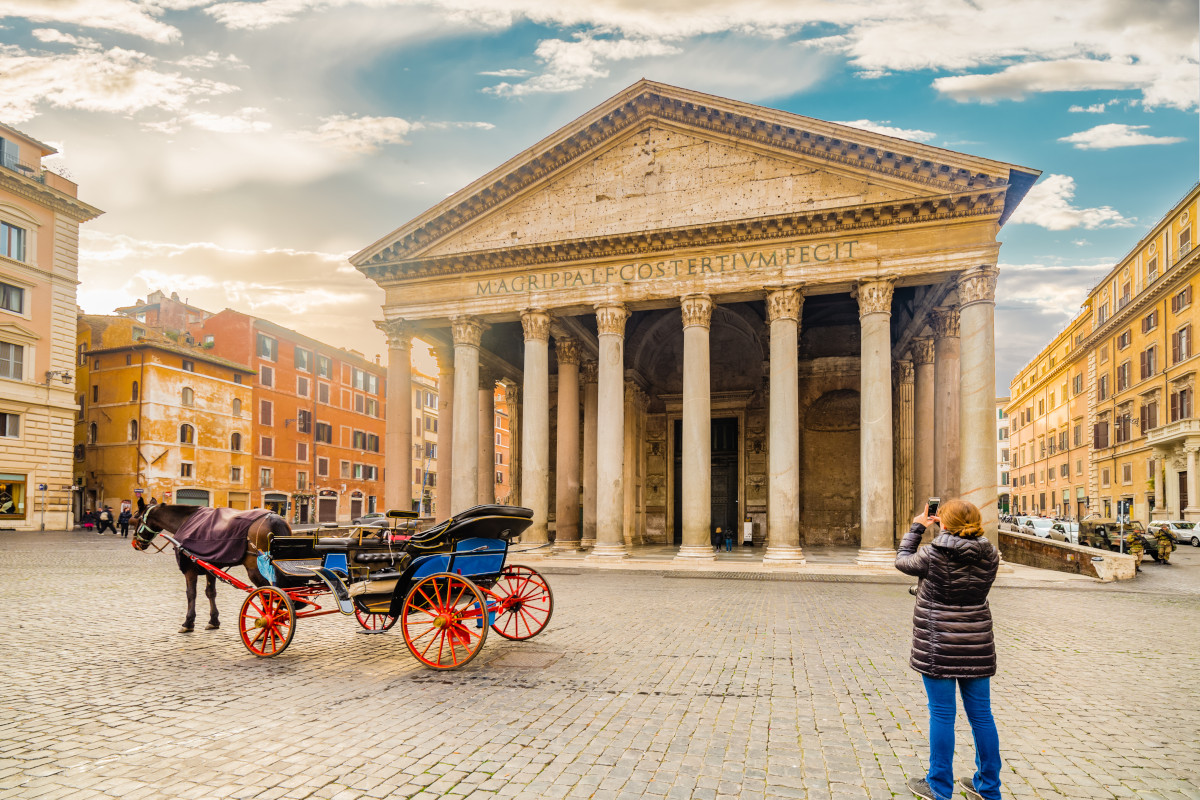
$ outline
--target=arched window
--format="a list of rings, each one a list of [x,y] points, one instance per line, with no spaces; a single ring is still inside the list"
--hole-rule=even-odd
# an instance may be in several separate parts
[[[131,389],[131,401],[136,402],[139,398],[139,385],[137,381],[133,381]]]
[[[88,426],[88,444],[97,444],[98,432],[97,424],[94,422]]]
[[[240,433],[234,432],[231,436],[231,442],[230,449],[233,451],[241,451],[242,447],[242,437]]]
[[[242,401],[238,398],[234,398],[232,401],[232,413],[234,417],[240,417],[242,412]]]
[[[180,427],[180,442],[186,444],[190,444],[194,443],[195,437],[195,430],[193,426],[188,424],[185,424]]]
[[[139,431],[138,420],[131,420],[129,424],[129,440],[133,442],[137,441]]]
[[[181,397],[182,405],[190,407],[194,404],[194,393],[192,387],[184,387],[181,392]]]

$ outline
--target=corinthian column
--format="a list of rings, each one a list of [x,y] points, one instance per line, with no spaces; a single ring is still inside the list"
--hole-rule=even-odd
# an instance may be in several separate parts
[[[914,461],[912,506],[914,515],[923,509],[928,498],[935,495],[935,404],[934,343],[932,338],[915,338],[910,350],[914,367]]]
[[[440,519],[448,518],[452,513],[451,509],[453,448],[453,414],[454,372],[453,347],[434,347],[434,354],[438,368],[438,415],[437,452],[435,464],[437,479],[435,487],[435,516]]]
[[[893,522],[893,448],[890,314],[893,286],[890,280],[860,282],[856,291],[860,312],[861,340],[860,470],[861,479],[861,541],[857,564],[870,566],[892,565],[895,558]]]
[[[550,315],[540,308],[524,311],[521,318],[524,334],[524,382],[523,386],[521,468],[521,504],[533,510],[533,524],[522,536],[522,542],[541,544],[548,541],[549,395],[548,342],[549,337]]]
[[[597,361],[584,361],[581,367],[584,389],[583,414],[583,506],[582,513],[583,525],[580,546],[586,548],[593,547],[596,542],[597,415],[598,392],[597,387]]]
[[[479,372],[478,412],[479,426],[479,469],[477,503],[482,504],[493,504],[495,499],[495,376],[488,368],[481,368]]]
[[[580,537],[579,520],[580,511],[579,448],[579,362],[580,358],[578,342],[568,337],[557,337],[555,342],[558,367],[556,469],[556,527],[555,552],[578,550]]]
[[[624,367],[623,344],[625,323],[630,313],[620,304],[603,304],[596,307],[599,353],[598,367],[596,544],[588,559],[600,560],[628,557],[623,534],[624,498],[623,494],[624,444]]]
[[[958,291],[960,330],[960,401],[959,433],[961,442],[959,496],[980,508],[985,535],[994,545],[998,545],[997,471],[996,467],[995,338],[995,290],[998,271],[995,267],[986,266],[964,272],[958,279]]]
[[[769,465],[767,539],[768,545],[763,562],[791,564],[805,564],[799,537],[800,515],[799,511],[800,467],[798,391],[798,341],[803,297],[797,289],[785,288],[767,294],[767,308],[770,331]]]
[[[479,454],[478,440],[479,432],[478,402],[479,350],[484,324],[470,317],[456,317],[451,321],[455,356],[453,464],[451,513],[456,514],[476,504],[478,492]]]
[[[959,411],[960,365],[959,313],[956,307],[934,309],[930,316],[930,326],[934,333],[935,357],[935,420],[934,435],[935,493],[944,500],[959,497],[960,463]]]
[[[411,330],[402,320],[376,321],[376,327],[385,333],[388,345],[388,358],[385,449],[385,469],[387,476],[384,488],[385,509],[412,510],[412,429]]]
[[[713,305],[710,296],[700,294],[683,297],[681,305],[684,337],[682,429],[682,544],[675,558],[690,560],[713,560],[715,556],[711,542],[711,396],[709,329]]]
[[[897,539],[904,534],[914,513],[913,508],[914,462],[914,365],[909,358],[898,360],[896,367],[896,386],[894,430],[895,434],[895,505],[894,532]]]

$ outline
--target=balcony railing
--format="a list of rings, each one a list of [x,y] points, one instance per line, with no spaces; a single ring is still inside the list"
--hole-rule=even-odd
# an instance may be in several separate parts
[[[46,179],[45,176],[46,170],[38,163],[28,162],[15,159],[5,158],[0,160],[0,165],[9,170],[15,172],[40,183],[45,183]]]

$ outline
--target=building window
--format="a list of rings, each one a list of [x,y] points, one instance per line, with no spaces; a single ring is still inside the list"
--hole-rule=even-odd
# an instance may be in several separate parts
[[[1148,259],[1146,266],[1147,282],[1153,282],[1158,277],[1158,260],[1157,255]]]
[[[0,518],[8,519],[25,518],[26,475],[18,474],[8,474],[0,473]]]
[[[328,384],[318,382],[318,402],[325,404],[330,404],[330,385]]]
[[[0,377],[23,381],[24,375],[24,350],[22,346],[0,341]]]
[[[184,387],[181,391],[181,402],[183,406],[190,407],[194,405],[194,390],[190,387]]]
[[[273,368],[266,366],[260,366],[259,381],[262,386],[267,387],[273,387]]]
[[[307,480],[308,476],[306,471],[297,471],[296,476],[297,491],[305,491],[308,487],[308,482]]]
[[[365,413],[370,416],[375,417],[379,417],[379,403],[376,399],[370,398],[366,399]],[[434,430],[436,431],[436,419]]]
[[[215,345],[215,339],[214,335],[208,334],[203,337],[203,346],[212,348],[211,347]]]
[[[1171,298],[1171,308],[1173,313],[1178,313],[1190,306],[1192,295],[1192,290],[1190,284]]]
[[[1181,328],[1172,335],[1172,365],[1176,364],[1190,357],[1190,325]]]
[[[344,460],[340,462],[340,474],[342,478],[351,478],[351,462]]]
[[[1128,328],[1117,337],[1117,349],[1125,349],[1131,344],[1131,331]]]
[[[365,399],[364,395],[356,394],[355,397],[355,411],[358,413],[365,413]]]
[[[88,345],[87,343],[78,344],[77,355],[77,365],[81,366],[86,365]]]
[[[332,424],[317,422],[315,425],[315,437],[316,441],[328,444],[332,444]]]
[[[1098,325],[1102,325],[1107,321],[1109,314],[1109,307],[1107,303],[1100,305],[1097,314],[1098,317],[1097,322]]]
[[[380,440],[378,434],[367,434],[366,441],[366,451],[377,453],[380,452]]]
[[[425,442],[425,458],[437,458],[437,443]]]
[[[1077,395],[1083,392],[1083,378],[1082,374],[1077,374],[1073,379],[1073,393]]]
[[[1098,378],[1097,383],[1097,399],[1102,401],[1108,397],[1108,375],[1103,375]]]
[[[235,417],[241,417],[242,409],[242,401],[238,398],[233,398],[231,405],[232,415]]]
[[[26,240],[26,230],[6,222],[0,222],[0,255],[4,256],[17,261],[25,262]]]
[[[1065,479],[1069,477],[1069,465],[1065,463],[1060,466],[1060,477]]]
[[[11,413],[0,413],[0,437],[7,438],[18,438],[20,434],[20,419],[19,415]]]
[[[96,422],[91,422],[88,427],[88,444],[96,445],[98,439],[98,428]]]
[[[190,372],[195,372],[195,368],[194,361],[184,359],[182,362],[182,370]]]
[[[195,428],[189,424],[184,424],[180,426],[179,439],[180,443],[185,444],[194,444],[195,440]]]
[[[438,395],[434,393],[426,391],[424,392],[425,406],[433,410],[438,410]]]
[[[1153,345],[1145,350],[1140,354],[1140,378],[1143,380],[1148,379],[1157,373],[1156,354],[1156,348]]]
[[[502,445],[502,434],[498,432],[495,435],[496,443],[497,447]],[[1007,438],[1007,430],[1002,437],[1003,438]]]
[[[230,479],[231,483],[241,483],[242,479],[242,467],[238,466],[233,466],[230,470]]]
[[[1132,474],[1132,464],[1122,464],[1122,484],[1131,484],[1133,479]]]
[[[1141,322],[1141,328],[1143,333],[1149,332],[1157,327],[1157,310],[1155,310],[1146,315]]]
[[[242,436],[240,432],[235,432],[231,434],[230,443],[230,447],[231,451],[242,451]]]
[[[309,382],[307,378],[298,376],[297,379],[297,390],[296,388],[297,395],[308,398],[309,394]]]
[[[1158,427],[1157,412],[1157,401],[1152,401],[1142,406],[1141,410],[1140,425],[1140,429],[1143,433]]]
[[[504,454],[501,452],[495,452],[496,459],[495,460],[496,465],[504,465]]]
[[[1045,401],[1039,398],[1038,403],[1038,416],[1043,416],[1045,413]]]
[[[355,389],[373,394],[378,394],[378,376],[362,370],[354,368],[352,372],[352,384]]]
[[[1189,388],[1184,388],[1171,394],[1170,421],[1173,422],[1183,419],[1191,418],[1192,414],[1192,390]]]
[[[313,423],[312,422],[312,412],[304,409],[297,410],[297,430],[302,433],[308,434],[312,432]]]
[[[1109,424],[1106,420],[1098,423],[1094,426],[1094,449],[1100,449],[1109,447]]]
[[[316,465],[316,474],[320,477],[328,477],[329,471],[329,461],[327,457],[318,457]]]
[[[317,363],[317,373],[320,377],[329,378],[331,377],[332,369],[332,360],[326,356],[319,355],[316,357]]]
[[[360,450],[367,450],[367,434],[362,431],[354,430],[352,436],[352,448]]]
[[[422,470],[418,467],[414,469],[414,477],[413,482],[416,484],[422,484]]]
[[[1111,483],[1111,474],[1109,468],[1104,468],[1101,472],[1101,485],[1104,487],[1108,487]]]
[[[267,457],[273,457],[273,437],[260,437],[260,455]]]
[[[24,314],[24,299],[25,289],[1,282],[0,283],[0,309],[6,310],[19,314]]]
[[[233,383],[240,386],[243,382],[243,376],[240,374],[235,374],[233,378]]]
[[[1116,376],[1116,385],[1117,391],[1122,391],[1128,389],[1130,384],[1131,365],[1129,361],[1126,361],[1117,367]]]
[[[312,372],[312,365],[313,355],[311,351],[296,347],[294,352],[295,368],[301,371],[308,372]]]
[[[131,402],[137,402],[139,398],[139,384],[137,381],[133,381],[131,385],[131,396],[130,398]]]
[[[193,475],[193,463],[182,462],[180,466],[180,477],[185,478],[191,478]]]
[[[1115,420],[1115,442],[1118,444],[1129,441],[1131,437],[1131,414],[1127,412],[1118,415]]]
[[[256,353],[258,357],[272,361],[277,361],[278,351],[278,344],[277,340],[262,333],[257,333],[257,346]]]
[[[305,462],[308,460],[308,444],[305,442],[298,442],[296,446],[296,457],[298,461]]]
[[[504,473],[497,471],[495,474],[495,484],[504,484]]]
[[[129,441],[136,442],[139,434],[139,427],[138,420],[130,420],[129,427]]]
[[[260,475],[259,480],[260,488],[270,488],[272,485],[272,472],[271,468],[260,468]]]
[[[261,400],[260,403],[260,408],[259,423],[265,426],[273,426],[273,405],[271,401]]]

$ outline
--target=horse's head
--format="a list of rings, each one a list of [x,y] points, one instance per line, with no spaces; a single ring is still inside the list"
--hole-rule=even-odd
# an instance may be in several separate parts
[[[162,530],[162,526],[156,523],[155,517],[158,505],[148,507],[142,498],[138,496],[136,513],[131,517],[130,522],[133,532],[130,545],[136,550],[143,551],[150,547],[151,542]]]

